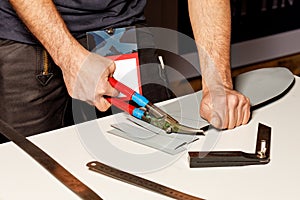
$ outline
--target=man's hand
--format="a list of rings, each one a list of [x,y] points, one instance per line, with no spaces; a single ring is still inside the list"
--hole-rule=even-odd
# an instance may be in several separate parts
[[[103,111],[107,110],[110,106],[110,103],[102,95],[112,96],[116,96],[120,93],[116,89],[112,87],[108,81],[108,77],[112,76],[116,68],[115,63],[111,60],[93,53],[90,53],[83,62],[82,66],[74,67],[64,68],[63,75],[66,86],[69,93],[72,97],[86,102],[97,107],[98,110]]]
[[[246,124],[249,120],[250,116],[250,101],[248,98],[234,90],[223,87],[216,87],[209,90],[203,91],[203,95],[202,100],[200,106],[200,115],[216,128],[223,129],[227,128],[231,129],[238,126]]]
[[[20,18],[31,32],[39,41],[43,45],[55,62],[61,69],[63,73],[65,83],[68,91],[71,96],[80,100],[86,101],[90,104],[95,105],[99,110],[104,111],[108,109],[110,105],[103,97],[103,95],[115,96],[119,93],[108,83],[108,77],[112,75],[115,70],[115,63],[111,60],[91,53],[85,49],[78,42],[71,34],[56,8],[52,0],[41,0],[37,1],[33,0],[9,0],[11,4]]]

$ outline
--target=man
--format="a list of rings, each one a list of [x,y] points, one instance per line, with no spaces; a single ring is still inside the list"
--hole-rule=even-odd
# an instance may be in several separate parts
[[[0,14],[1,20],[0,39],[1,109],[1,118],[12,125],[16,129],[26,135],[30,135],[65,126],[64,120],[70,94],[73,98],[88,102],[101,111],[105,111],[111,106],[102,95],[115,96],[119,93],[108,83],[108,77],[113,75],[115,68],[114,61],[89,52],[79,40],[84,36],[87,31],[105,29],[112,27],[120,27],[144,23],[143,10],[147,0],[92,0],[86,1],[42,0],[38,1],[30,0],[11,0],[0,2]],[[232,128],[248,122],[250,114],[250,104],[248,99],[232,89],[229,58],[230,32],[230,0],[189,0],[189,6],[190,16],[199,53],[203,78],[203,97],[200,114],[217,128]],[[210,74],[215,74],[218,78],[212,79]]]

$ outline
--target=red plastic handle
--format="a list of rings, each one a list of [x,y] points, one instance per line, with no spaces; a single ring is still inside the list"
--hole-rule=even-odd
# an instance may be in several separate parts
[[[112,86],[125,95],[131,100],[132,95],[136,92],[130,88],[122,83],[118,81],[112,77],[109,77],[108,80]]]
[[[126,112],[130,114],[131,115],[133,114],[133,110],[136,108],[134,106],[118,98],[106,98],[107,100],[108,101],[113,105]]]

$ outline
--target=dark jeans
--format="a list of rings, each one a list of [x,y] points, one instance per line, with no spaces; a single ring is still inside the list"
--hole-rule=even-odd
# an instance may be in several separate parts
[[[61,71],[51,60],[46,58],[46,53],[43,48],[37,45],[29,45],[7,40],[0,40],[0,94],[1,98],[0,103],[0,108],[1,112],[0,117],[18,131],[24,135],[27,136],[59,128],[67,125],[65,119],[68,102],[70,102],[70,97],[69,97],[63,81]],[[45,73],[45,65],[48,68]]]
[[[0,118],[8,123],[19,132],[26,136],[32,135],[64,127],[73,124],[72,108],[71,104],[72,100],[69,96],[65,87],[61,71],[54,63],[41,46],[37,45],[29,45],[8,40],[0,39],[0,94],[1,98],[0,105]],[[139,51],[141,70],[142,89],[144,94],[151,102],[156,102],[168,99],[172,96],[167,88],[166,82],[160,75],[164,73],[158,64],[156,53],[155,49],[143,49]],[[97,111],[97,117],[105,116],[112,113],[111,108],[106,112],[101,112]],[[141,38],[149,36],[142,34],[137,37],[142,41],[148,41]],[[7,141],[0,133],[0,143]],[[86,41],[84,37],[80,42],[83,46],[86,46]],[[80,122],[89,120],[85,118]]]

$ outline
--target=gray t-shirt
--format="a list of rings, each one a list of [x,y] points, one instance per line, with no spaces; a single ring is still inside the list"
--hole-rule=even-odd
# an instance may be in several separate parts
[[[75,1],[71,0],[53,0],[56,6],[61,15],[74,37],[78,38],[84,35],[88,31],[103,29],[110,27],[119,27],[132,25],[136,23],[144,21],[143,11],[146,4],[146,0],[79,0]],[[0,0],[0,38],[7,39],[32,44],[38,43],[37,41],[20,20],[12,8],[8,0]]]

